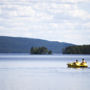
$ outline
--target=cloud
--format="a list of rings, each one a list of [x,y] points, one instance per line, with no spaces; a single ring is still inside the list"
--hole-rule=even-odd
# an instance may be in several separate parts
[[[44,39],[57,41],[62,41],[74,43],[85,43],[86,39],[87,41],[86,37],[88,37],[88,42],[90,41],[89,37],[90,33],[90,14],[89,10],[84,8],[84,9],[80,6],[81,4],[82,3],[86,5],[87,5],[88,0],[42,0],[21,0],[0,0],[0,35],[16,36],[25,37],[39,38]]]
[[[2,2],[70,2],[74,3],[83,2],[89,2],[89,0],[42,0],[44,1],[40,0],[0,0]]]
[[[33,16],[35,15],[35,11],[31,8],[33,7],[28,6],[16,5],[12,6],[14,5],[4,5],[3,7],[3,4],[1,8],[3,8],[0,10],[3,10],[2,14],[5,15],[9,16],[7,17],[12,17],[16,16],[20,17],[21,16],[30,16],[28,17]]]
[[[39,11],[43,11],[41,12],[45,11],[46,13],[50,12],[49,13],[53,14],[54,17],[58,15],[58,17],[59,19],[62,15],[64,19],[65,18],[68,17],[66,18],[78,19],[85,20],[83,21],[90,19],[90,12],[89,14],[88,10],[85,10],[81,8],[80,7],[78,4],[68,4],[54,3],[49,4],[51,3],[35,3],[34,6],[35,9]]]
[[[14,18],[12,17],[26,18],[27,19],[28,17],[28,20],[33,22],[35,21],[39,22],[40,20],[41,22],[45,20],[45,21],[53,19],[53,15],[49,15],[48,13],[44,12],[42,12],[35,10],[34,9],[32,6],[20,5],[2,5],[0,9],[2,11],[1,15],[2,13],[2,17],[12,18],[10,17]]]
[[[28,6],[24,6],[20,7],[22,6],[17,6],[16,10],[17,8],[16,13],[17,11],[17,16],[27,16],[25,17],[29,16],[27,17],[34,16],[35,15],[35,11],[31,8],[33,7]]]
[[[82,2],[89,2],[89,0],[62,0],[60,1],[67,2],[77,3]]]
[[[80,18],[84,20],[90,19],[90,13],[87,12],[87,11],[76,8],[77,9],[69,11],[69,15],[71,15],[73,17]]]
[[[85,23],[83,26],[85,27],[85,30],[89,30],[89,34],[90,32],[90,22],[87,22],[89,23]]]
[[[44,2],[40,3],[36,3],[30,6],[26,5],[23,5],[23,1],[21,0],[22,3],[19,5],[18,4],[14,5],[10,4],[2,5],[3,10],[4,9],[2,13],[3,13],[3,16],[7,16],[6,15],[10,17],[13,16],[17,16],[28,17],[32,18],[31,17],[36,19],[41,18],[42,21],[42,19],[46,20],[53,19],[53,15],[58,14],[56,15],[60,14],[58,15],[62,14],[68,17],[77,18],[81,18],[79,19],[85,20],[90,19],[90,13],[87,13],[89,12],[82,9],[81,10],[78,6],[78,4],[68,4],[54,3],[46,3]],[[82,1],[82,2],[86,0],[71,0],[71,2],[73,2]],[[67,0],[63,0],[61,1],[65,1]],[[85,1],[87,2],[89,0]],[[17,0],[16,2],[18,2]],[[0,11],[2,11],[1,9]],[[48,13],[49,11],[49,15]],[[14,0],[13,1],[14,3]]]

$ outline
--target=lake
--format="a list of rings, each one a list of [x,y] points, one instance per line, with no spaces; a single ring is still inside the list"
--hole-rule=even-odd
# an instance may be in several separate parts
[[[0,54],[0,90],[90,90],[90,55],[40,55],[36,55],[18,54]],[[79,69],[68,68],[66,64],[69,62],[71,62],[77,59],[81,61],[82,57],[83,59],[84,57],[87,62],[89,67],[87,68],[77,68]]]

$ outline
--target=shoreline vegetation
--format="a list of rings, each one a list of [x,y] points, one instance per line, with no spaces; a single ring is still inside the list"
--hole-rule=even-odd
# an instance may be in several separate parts
[[[90,54],[90,45],[78,45],[76,46],[70,46],[63,49],[63,54],[62,52],[63,56],[65,54]],[[50,54],[54,53],[50,50],[47,50],[49,49],[43,46],[41,47],[32,47],[30,51],[31,54],[41,54],[39,55],[43,54],[42,55],[46,54]]]
[[[47,50],[49,49],[45,47],[33,47],[30,49],[30,53],[33,54],[41,54],[39,55],[43,54],[41,55],[46,54],[52,54],[52,51],[51,50]]]
[[[63,54],[90,54],[90,45],[79,45],[77,46],[70,46],[66,48],[63,50]]]

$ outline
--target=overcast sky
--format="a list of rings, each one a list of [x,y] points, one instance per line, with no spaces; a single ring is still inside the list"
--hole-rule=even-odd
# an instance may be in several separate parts
[[[23,37],[37,38],[44,39],[54,41],[67,42],[77,44],[90,44],[90,0],[0,0],[0,36],[6,36]]]

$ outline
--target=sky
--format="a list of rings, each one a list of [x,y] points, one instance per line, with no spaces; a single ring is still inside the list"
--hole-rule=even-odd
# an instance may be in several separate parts
[[[86,44],[90,44],[90,0],[0,0],[0,36],[6,36],[21,37],[36,38],[48,40],[53,41],[66,42],[81,45]]]

